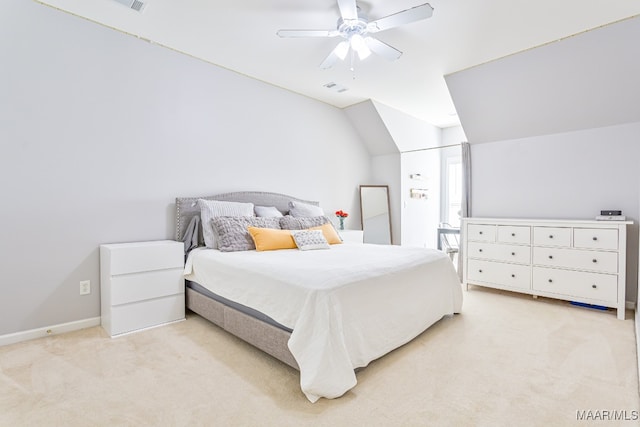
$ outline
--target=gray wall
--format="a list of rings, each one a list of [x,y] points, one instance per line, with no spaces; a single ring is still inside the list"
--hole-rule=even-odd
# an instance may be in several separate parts
[[[640,59],[638,44],[640,37],[640,16],[628,19],[467,69],[446,76],[446,81],[469,142],[476,143],[504,140],[609,126],[640,121],[640,85],[637,80],[640,73]]]
[[[343,111],[137,39],[31,1],[3,0],[0,4],[0,144],[0,184],[4,198],[0,215],[6,231],[0,243],[0,335],[99,316],[99,279],[98,246],[103,243],[173,238],[174,198],[238,190],[274,191],[321,201],[328,214],[336,210],[359,211],[357,185],[371,181],[371,159]],[[92,295],[79,297],[79,280],[92,281]]]
[[[627,248],[627,301],[635,301],[637,296],[638,246],[638,221],[640,217],[639,185],[640,173],[640,123],[630,124],[507,141],[471,145],[472,167],[472,215],[476,217],[522,218],[592,219],[603,209],[620,209],[627,217],[635,222],[629,229]]]

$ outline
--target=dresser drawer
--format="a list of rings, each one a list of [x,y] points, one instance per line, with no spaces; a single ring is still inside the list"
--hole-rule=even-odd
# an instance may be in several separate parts
[[[554,246],[571,247],[571,228],[557,227],[533,227],[533,244],[537,246]]]
[[[117,306],[112,308],[110,321],[111,323],[110,335],[115,335],[174,321],[185,319],[185,303],[184,294],[180,294],[146,301]]]
[[[534,290],[583,299],[603,301],[614,303],[617,301],[617,276],[606,274],[564,270],[549,268],[533,267],[533,281],[532,286]]]
[[[618,229],[576,228],[574,230],[574,247],[579,248],[606,249],[614,250],[618,248]]]
[[[487,241],[492,242],[496,240],[496,225],[472,224],[467,225],[467,234],[466,238],[470,241]]]
[[[159,270],[156,271],[115,276],[111,278],[111,305],[117,305],[154,298],[177,294],[184,293],[184,280],[182,267],[177,269]]]
[[[602,252],[585,250],[569,249],[553,248],[533,247],[533,264],[538,265],[588,270],[609,273],[618,273],[618,254],[613,252]]]
[[[468,269],[467,274],[468,281],[473,282],[479,282],[523,289],[530,289],[530,278],[531,270],[529,265],[521,265],[479,260],[473,260],[469,259],[467,266]]]
[[[102,245],[105,251],[105,262],[110,266],[110,275],[116,275],[178,267],[183,267],[184,263],[184,246],[182,242],[168,241],[155,241],[149,242],[116,244]]]
[[[531,248],[528,246],[523,246],[500,244],[485,242],[467,242],[468,258],[473,258],[518,263],[525,264],[529,264],[531,260]]]
[[[527,226],[497,226],[497,241],[501,243],[508,243],[529,244],[531,241],[531,228]]]

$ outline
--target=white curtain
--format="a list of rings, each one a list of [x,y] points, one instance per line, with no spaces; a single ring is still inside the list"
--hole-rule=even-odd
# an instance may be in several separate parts
[[[471,217],[471,159],[470,144],[466,142],[461,143],[462,165],[462,190],[461,213],[461,218],[466,218]],[[458,262],[458,275],[462,281],[463,273],[462,253],[464,249],[464,235],[461,229],[461,237],[459,245]]]

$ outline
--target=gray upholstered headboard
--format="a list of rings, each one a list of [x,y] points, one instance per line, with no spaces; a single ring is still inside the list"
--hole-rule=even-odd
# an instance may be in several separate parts
[[[175,237],[177,241],[181,241],[184,235],[185,230],[194,216],[199,215],[200,211],[196,200],[201,199],[238,202],[250,202],[258,206],[274,206],[285,215],[289,210],[289,201],[295,201],[319,206],[319,202],[305,200],[282,194],[277,193],[263,192],[247,191],[245,192],[235,192],[203,197],[180,197],[176,198],[176,232]]]

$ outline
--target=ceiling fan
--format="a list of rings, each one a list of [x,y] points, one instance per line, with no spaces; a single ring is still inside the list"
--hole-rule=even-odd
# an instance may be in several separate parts
[[[337,0],[341,16],[338,20],[336,30],[277,30],[277,35],[284,38],[295,37],[342,37],[343,39],[324,60],[319,66],[324,70],[332,67],[338,59],[344,60],[350,51],[352,55],[352,62],[355,51],[361,61],[369,56],[372,52],[391,61],[398,59],[403,52],[369,35],[402,25],[432,17],[433,8],[427,3],[383,17],[373,21],[368,21],[368,17],[357,5],[355,0]]]

